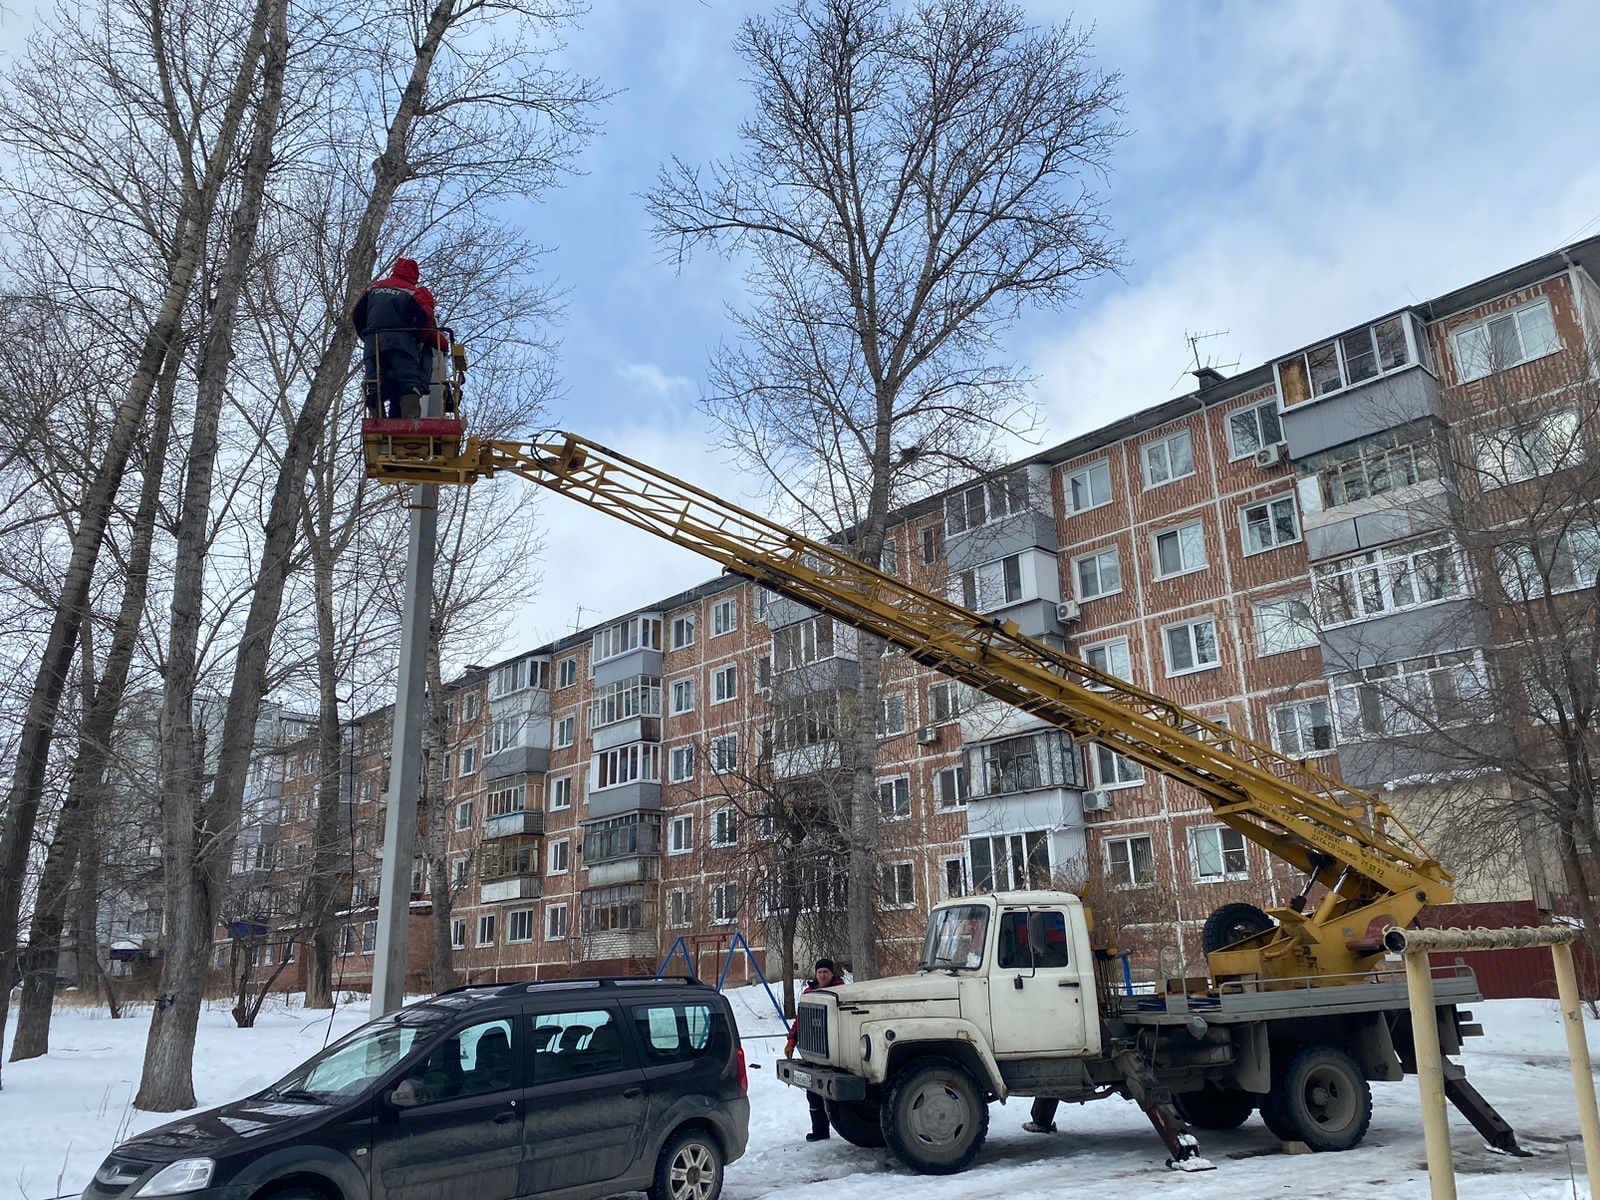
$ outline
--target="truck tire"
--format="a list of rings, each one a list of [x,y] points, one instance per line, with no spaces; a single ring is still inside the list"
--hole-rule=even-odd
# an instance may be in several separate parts
[[[892,1081],[881,1109],[881,1130],[888,1148],[909,1168],[923,1174],[954,1174],[969,1165],[981,1148],[987,1134],[988,1108],[984,1092],[961,1064],[947,1058],[930,1056],[912,1062]]]
[[[1256,1108],[1256,1097],[1239,1089],[1208,1084],[1199,1090],[1173,1094],[1174,1107],[1189,1125],[1204,1130],[1231,1130],[1243,1124]]]
[[[1207,918],[1202,931],[1202,946],[1204,953],[1208,954],[1251,936],[1272,929],[1275,923],[1263,910],[1254,905],[1240,902],[1222,905]]]
[[[825,1105],[830,1124],[841,1138],[855,1146],[867,1148],[879,1148],[886,1144],[880,1120],[880,1106],[870,1101],[853,1102],[826,1100]]]
[[[1263,1116],[1271,1130],[1283,1140],[1298,1140],[1318,1151],[1348,1150],[1361,1143],[1371,1122],[1372,1102],[1370,1086],[1356,1060],[1342,1050],[1328,1046],[1311,1046],[1300,1051],[1274,1083],[1272,1094],[1262,1106]]]

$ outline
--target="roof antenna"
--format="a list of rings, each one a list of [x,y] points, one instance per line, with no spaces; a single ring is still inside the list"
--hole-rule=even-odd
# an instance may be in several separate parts
[[[587,611],[584,605],[579,604],[575,604],[575,615],[572,628],[572,632],[577,633],[583,626],[583,614]]]
[[[1186,331],[1184,339],[1189,349],[1195,367],[1186,369],[1178,377],[1180,381],[1183,375],[1193,375],[1198,382],[1199,390],[1204,391],[1221,382],[1224,378],[1223,369],[1235,369],[1239,365],[1238,360],[1224,364],[1216,364],[1209,361],[1203,361],[1199,352],[1199,343],[1204,340],[1228,336],[1229,330],[1198,332]]]

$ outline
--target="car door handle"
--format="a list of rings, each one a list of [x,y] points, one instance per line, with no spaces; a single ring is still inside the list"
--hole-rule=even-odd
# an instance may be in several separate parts
[[[641,1087],[632,1087],[622,1091],[622,1098],[627,1099],[633,1099],[641,1097],[645,1090]]]
[[[514,1108],[510,1111],[503,1111],[496,1114],[492,1121],[497,1124],[504,1124],[511,1123],[519,1119],[519,1114]]]
[[[1058,987],[1063,988],[1081,988],[1081,981],[1075,980],[1062,980],[1058,982]]]

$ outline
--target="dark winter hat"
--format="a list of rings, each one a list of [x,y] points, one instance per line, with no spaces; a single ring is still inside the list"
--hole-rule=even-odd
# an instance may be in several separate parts
[[[833,961],[828,958],[819,958],[815,964],[814,968],[814,972],[825,969],[837,976],[838,972]]]

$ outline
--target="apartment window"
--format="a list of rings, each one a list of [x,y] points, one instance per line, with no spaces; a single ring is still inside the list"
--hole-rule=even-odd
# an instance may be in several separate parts
[[[441,770],[443,778],[447,780],[452,777],[452,754],[446,753],[441,756]],[[387,791],[387,786],[384,790]]]
[[[775,666],[778,671],[791,670],[815,661],[831,658],[835,655],[836,633],[832,618],[826,616],[817,616],[773,632],[773,653]]]
[[[1149,835],[1107,839],[1102,845],[1106,872],[1114,887],[1138,887],[1150,885],[1154,880],[1154,865],[1153,842]]]
[[[732,596],[715,602],[712,607],[712,635],[717,636],[731,632],[737,628],[737,600]]]
[[[1310,609],[1310,595],[1285,596],[1253,604],[1257,650],[1259,655],[1266,656],[1314,646],[1318,641],[1316,625]]]
[[[1165,437],[1145,444],[1142,448],[1144,485],[1148,489],[1194,474],[1195,470],[1190,431],[1184,428]]]
[[[1474,650],[1413,658],[1335,677],[1332,682],[1337,737],[1342,743],[1423,733],[1431,729],[1463,725],[1492,718],[1487,672],[1480,656]]]
[[[1451,338],[1459,374],[1463,382],[1479,379],[1497,370],[1502,370],[1555,352],[1561,349],[1548,300],[1541,299],[1532,303],[1455,331]]]
[[[445,706],[445,723],[447,727],[454,724],[455,716],[455,702],[452,700],[448,700]]]
[[[1240,517],[1245,555],[1253,555],[1298,542],[1300,538],[1296,506],[1292,495],[1286,495],[1261,503],[1240,508]]]
[[[1211,617],[1167,627],[1163,631],[1167,663],[1167,673],[1169,677],[1214,667],[1220,664],[1215,622]]]
[[[888,694],[880,695],[877,723],[877,737],[890,737],[904,734],[907,728],[906,709],[906,697],[902,691]]]
[[[1228,436],[1231,460],[1236,460],[1251,456],[1260,449],[1284,441],[1276,398],[1230,414],[1228,418]]]
[[[548,874],[552,875],[565,874],[570,870],[570,839],[562,838],[550,841],[548,856]]]
[[[570,809],[572,805],[572,779],[568,775],[550,779],[549,790],[549,810],[554,811],[562,811]]]
[[[940,681],[929,686],[929,709],[932,723],[937,724],[954,720],[963,712],[974,706],[981,697],[975,697],[969,686],[953,681]]]
[[[990,837],[977,837],[969,840],[972,890],[978,893],[995,891],[1045,888],[1050,886],[1052,869],[1049,854],[1048,836],[1043,830]]]
[[[1123,680],[1131,680],[1131,656],[1128,638],[1124,637],[1081,646],[1081,656],[1088,664],[1102,672]]]
[[[693,833],[693,814],[681,814],[671,818],[668,828],[668,846],[669,854],[682,854],[691,852],[694,848]]]
[[[1203,569],[1207,564],[1203,526],[1201,522],[1194,521],[1154,536],[1153,543],[1157,578],[1169,577]]]
[[[1555,472],[1576,464],[1583,456],[1577,412],[1569,407],[1545,411],[1530,421],[1473,436],[1472,445],[1476,467],[1483,489],[1506,486]]]
[[[460,776],[464,777],[472,775],[477,771],[477,744],[468,744],[461,747],[460,752]]]
[[[1402,315],[1354,331],[1278,363],[1277,367],[1283,404],[1286,408],[1354,386],[1409,365],[1413,360],[1407,336],[1407,319]]]
[[[695,632],[696,618],[694,613],[690,612],[673,619],[671,626],[671,649],[676,650],[692,646],[695,640]]]
[[[686,928],[692,924],[693,896],[692,892],[686,889],[673,889],[667,893],[667,924],[669,928]]]
[[[914,865],[910,860],[880,865],[880,896],[884,904],[891,907],[908,908],[915,905],[915,890]]]
[[[898,547],[895,539],[886,537],[881,545],[879,560],[879,570],[888,575],[898,577],[899,573]]]
[[[494,944],[496,932],[496,915],[491,913],[479,915],[477,923],[477,946],[482,947]]]
[[[597,753],[591,759],[591,792],[636,782],[655,782],[659,780],[659,768],[660,746],[655,743],[633,743]]]
[[[377,926],[376,921],[363,922],[361,936],[361,953],[366,954],[372,954],[375,950]]]
[[[342,956],[348,956],[355,953],[356,938],[354,926],[350,925],[341,926],[339,939],[338,954]],[[226,965],[226,947],[218,947],[216,963],[218,967]]]
[[[1100,744],[1096,744],[1093,748],[1096,784],[1102,789],[1112,789],[1143,784],[1143,767],[1138,763]]]
[[[934,776],[936,798],[939,809],[952,809],[965,807],[969,796],[965,768],[959,765],[940,769]]]
[[[737,844],[740,814],[738,809],[733,807],[725,807],[712,812],[710,822],[710,844],[714,847],[728,847]]]
[[[672,747],[669,753],[669,770],[668,781],[672,783],[681,783],[691,780],[694,775],[693,765],[694,755],[692,745]]]
[[[1313,582],[1319,620],[1325,626],[1343,624],[1466,595],[1466,577],[1458,549],[1446,538],[1434,538],[1387,546],[1313,567]]]
[[[568,933],[568,905],[564,903],[550,905],[546,906],[546,940],[554,941],[566,938]]]
[[[557,688],[563,688],[574,686],[577,680],[577,663],[575,657],[568,657],[560,660],[557,664]]]
[[[738,684],[737,665],[731,664],[712,672],[713,694],[713,704],[730,702],[738,697]]]
[[[942,859],[941,866],[942,898],[949,899],[956,898],[970,894],[971,888],[967,863],[965,858],[960,856],[953,856]]]
[[[456,918],[451,920],[451,947],[455,950],[461,950],[466,948],[467,940],[467,921],[462,918]]]
[[[534,933],[534,916],[532,908],[513,910],[507,914],[507,925],[506,942],[511,943],[532,942]]]
[[[770,692],[772,673],[772,654],[763,654],[755,660],[755,674],[756,686],[758,693],[765,695]]]
[[[455,830],[460,831],[471,829],[473,822],[473,802],[469,800],[455,804]]]
[[[502,718],[491,723],[487,733],[486,756],[492,756],[509,747],[520,744],[522,732],[526,721],[520,716]]]
[[[711,765],[713,772],[720,774],[736,769],[738,758],[738,735],[735,733],[718,736],[711,741]]]
[[[1238,880],[1248,877],[1248,864],[1244,838],[1242,834],[1228,827],[1219,825],[1191,829],[1189,833],[1191,860],[1197,881]]]
[[[526,788],[522,783],[509,786],[501,787],[489,792],[487,798],[487,814],[492,818],[525,811],[526,801]]]
[[[948,594],[953,601],[975,611],[987,611],[1025,599],[1022,584],[1021,555],[1012,555],[954,575],[950,582]]]
[[[596,689],[589,708],[589,728],[593,730],[646,716],[659,716],[661,709],[661,681],[654,676],[638,675],[621,680]]]
[[[467,694],[464,698],[464,720],[470,723],[478,718],[480,710],[480,696],[478,692],[474,691]]]
[[[1322,504],[1329,509],[1379,496],[1440,477],[1433,441],[1425,428],[1408,427],[1372,435],[1351,445],[1308,458],[1304,464],[1308,471],[1315,471]]]
[[[1112,498],[1110,482],[1109,461],[1104,459],[1067,473],[1065,489],[1067,501],[1071,511],[1077,513],[1109,504]]]
[[[1600,528],[1573,525],[1556,537],[1498,548],[1496,556],[1499,577],[1507,599],[1514,602],[1524,601],[1551,593],[1593,588],[1600,570]]]
[[[1054,731],[1019,735],[981,744],[968,750],[967,761],[971,770],[970,785],[974,795],[989,796],[1048,788],[1080,788],[1084,785],[1082,757],[1074,750],[1065,734]]]
[[[1017,471],[986,481],[947,495],[944,503],[946,536],[953,536],[1027,510],[1029,506],[1029,488],[1026,471]]]
[[[1318,698],[1274,706],[1268,710],[1274,747],[1282,754],[1295,758],[1304,758],[1329,752],[1334,749],[1333,729],[1328,700]]]
[[[575,716],[570,715],[559,719],[556,723],[554,731],[554,747],[558,749],[571,747],[575,740]]]
[[[781,597],[781,593],[775,591],[763,584],[756,587],[755,596],[755,618],[759,623],[767,620],[772,602]]]
[[[464,856],[452,860],[452,888],[458,890],[466,887],[469,881],[469,859]]]
[[[674,715],[679,715],[693,711],[694,705],[694,681],[691,677],[674,681],[671,687],[672,706],[671,711]]]
[[[931,565],[937,560],[939,535],[937,527],[933,526],[928,526],[921,529],[920,536],[922,559],[925,565]]]
[[[734,882],[726,882],[715,885],[711,890],[711,910],[712,922],[716,924],[726,924],[734,922],[738,918],[739,906],[739,891],[738,884]]]
[[[1073,564],[1078,598],[1083,601],[1119,592],[1121,588],[1119,548],[1114,545],[1091,554],[1077,558]]]
[[[888,780],[880,780],[877,785],[880,815],[885,819],[901,819],[911,816],[911,805],[908,776],[899,776]]]
[[[544,661],[533,659],[523,659],[496,668],[491,675],[490,698],[497,699],[533,687],[542,689],[547,683],[546,673],[548,668]]]

